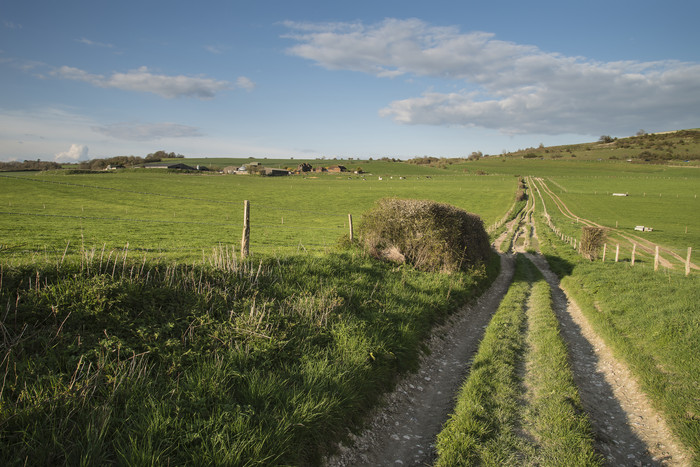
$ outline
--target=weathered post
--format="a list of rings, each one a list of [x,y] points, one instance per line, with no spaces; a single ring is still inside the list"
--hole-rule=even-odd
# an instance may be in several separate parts
[[[619,244],[616,245],[615,262],[617,263],[619,259]]]
[[[607,244],[604,244],[602,256],[602,262],[605,262],[606,252],[607,248]]]
[[[352,243],[354,238],[353,225],[352,214],[348,214],[349,228],[349,234],[350,242]]]
[[[631,265],[634,266],[635,262],[636,250],[636,243],[633,244],[631,260]]]
[[[692,249],[691,247],[688,247],[687,257],[686,261],[685,270],[685,275],[688,276],[690,272],[691,255]]]
[[[241,256],[244,260],[249,254],[249,247],[250,227],[249,223],[250,209],[250,204],[249,200],[244,200],[244,209],[243,230],[241,244]]]
[[[656,271],[658,270],[659,262],[659,248],[658,244],[655,248],[654,268],[655,272]]]

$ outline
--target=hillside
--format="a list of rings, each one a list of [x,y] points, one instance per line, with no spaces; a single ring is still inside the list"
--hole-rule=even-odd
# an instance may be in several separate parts
[[[623,138],[602,137],[598,142],[524,149],[504,154],[508,157],[558,159],[568,158],[614,160],[653,163],[662,163],[672,161],[690,162],[695,164],[700,163],[700,129],[689,129],[669,132],[644,134]]]

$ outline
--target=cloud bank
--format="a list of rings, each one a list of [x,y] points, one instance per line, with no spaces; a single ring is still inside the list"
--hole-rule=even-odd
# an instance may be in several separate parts
[[[297,42],[287,53],[311,60],[328,70],[352,70],[384,78],[411,77],[437,78],[453,89],[456,84],[464,89],[454,92],[441,92],[431,89],[421,95],[391,102],[378,113],[403,124],[458,125],[497,129],[507,133],[576,134],[596,135],[601,133],[626,134],[642,129],[695,127],[700,116],[700,64],[674,61],[639,62],[635,61],[603,62],[542,51],[538,48],[495,39],[493,34],[482,32],[463,33],[454,27],[436,27],[416,19],[403,20],[389,19],[371,26],[360,23],[285,23],[291,32],[287,37]]]
[[[171,76],[151,73],[146,66],[126,72],[116,72],[109,76],[95,74],[73,67],[63,66],[53,70],[50,74],[55,77],[86,82],[102,88],[114,88],[123,90],[153,93],[166,98],[191,97],[202,99],[211,99],[219,92],[233,87],[228,81],[224,81],[201,77],[193,77],[181,75]]]
[[[94,130],[104,135],[124,140],[139,141],[152,141],[167,138],[197,137],[202,136],[198,128],[180,124],[166,122],[164,123],[134,123],[124,122],[109,125],[92,127]]]

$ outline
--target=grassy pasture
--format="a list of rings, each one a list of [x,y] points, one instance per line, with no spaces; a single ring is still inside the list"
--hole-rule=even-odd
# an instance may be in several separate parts
[[[287,253],[299,251],[323,251],[336,245],[340,237],[348,232],[348,214],[353,214],[355,221],[381,197],[430,199],[455,205],[481,216],[487,225],[502,216],[511,204],[517,181],[513,176],[483,177],[443,173],[426,178],[425,173],[434,173],[433,169],[394,163],[376,163],[378,168],[386,172],[382,181],[375,175],[324,174],[281,178],[210,174],[180,174],[157,170],[129,170],[112,173],[67,175],[60,172],[3,174],[0,178],[0,222],[4,255],[24,257],[45,252],[63,252],[70,240],[69,253],[81,249],[124,248],[127,242],[134,254],[194,260],[219,243],[237,245],[240,241],[244,199],[251,200],[251,252],[256,253]]]
[[[600,224],[611,227],[618,227],[632,232],[636,225],[652,226],[655,231],[644,233],[644,237],[656,243],[679,247],[682,254],[685,247],[700,248],[700,200],[696,197],[700,192],[700,171],[690,170],[690,174],[684,174],[671,177],[638,176],[620,177],[611,176],[590,178],[551,177],[561,189],[555,191],[574,213]],[[612,197],[611,193],[629,193],[628,197]]]
[[[550,187],[568,206],[577,215],[608,227],[618,227],[633,234],[635,225],[653,226],[654,232],[636,233],[653,242],[671,249],[684,258],[688,247],[693,248],[692,261],[697,264],[700,260],[700,199],[695,197],[700,194],[700,168],[639,164],[615,161],[579,160],[546,160],[497,157],[449,166],[452,171],[481,170],[492,175],[499,174],[543,177]],[[558,227],[571,236],[579,237],[581,225],[571,221],[560,215],[552,202],[548,200],[548,209]],[[628,261],[631,254],[631,245],[625,240],[621,245],[621,252]],[[649,263],[649,256],[639,252],[638,260]],[[629,197],[613,197],[611,193],[628,193]]]

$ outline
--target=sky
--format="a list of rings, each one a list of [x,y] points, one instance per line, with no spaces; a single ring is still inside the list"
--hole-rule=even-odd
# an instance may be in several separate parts
[[[142,156],[162,149],[189,157],[360,158],[464,157],[476,151],[492,155],[523,148],[594,141],[603,135],[630,136],[641,130],[653,132],[700,127],[700,3],[696,0],[483,1],[355,0],[351,2],[275,0],[188,1],[124,0],[1,0],[0,5],[0,161],[41,159],[66,162],[125,155]]]

